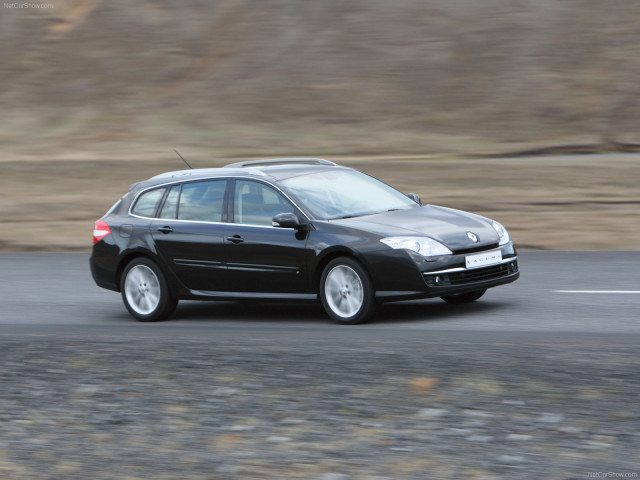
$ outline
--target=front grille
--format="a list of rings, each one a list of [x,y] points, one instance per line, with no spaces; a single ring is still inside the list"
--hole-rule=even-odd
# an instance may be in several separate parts
[[[456,255],[461,254],[466,254],[489,250],[500,247],[499,246],[499,245],[496,241],[496,243],[488,245],[477,246],[475,247],[464,249],[455,250],[452,252]]]
[[[432,287],[452,286],[461,285],[478,282],[497,279],[506,276],[514,274],[518,272],[518,266],[517,259],[513,261],[497,265],[474,269],[469,269],[457,272],[432,274],[425,274],[424,277],[427,284]]]

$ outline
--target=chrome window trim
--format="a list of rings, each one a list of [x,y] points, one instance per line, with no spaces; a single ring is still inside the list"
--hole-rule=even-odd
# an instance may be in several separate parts
[[[308,222],[312,222],[310,218],[284,191],[274,184],[264,180],[249,176],[226,176],[222,177],[206,177],[198,179],[182,179],[151,186],[142,190],[137,193],[128,210],[128,215],[137,218],[153,220],[161,220],[194,223],[205,224],[239,225],[244,226],[248,226],[264,228],[282,228],[265,225],[243,224],[238,223],[228,222],[199,221],[140,216],[132,213],[133,208],[141,195],[151,190],[177,184],[192,183],[200,181],[223,180],[235,180],[239,179],[246,180],[250,180],[265,184],[273,188],[285,197],[305,218]]]
[[[264,225],[246,224],[226,222],[201,221],[191,220],[169,219],[164,218],[144,217],[133,214],[130,214],[130,216],[137,218],[148,220],[155,220],[160,221],[165,220],[169,222],[193,223],[198,224],[228,225],[234,226],[238,226],[260,228],[270,228],[282,230],[292,230],[291,228],[273,227],[275,226]]]
[[[434,275],[454,273],[458,272],[479,270],[485,267],[473,268],[471,269],[463,267],[453,268],[444,270],[421,272],[425,275]],[[517,256],[515,257],[510,257],[502,260],[501,262],[489,265],[486,265],[486,269],[487,268],[512,262],[517,260]]]

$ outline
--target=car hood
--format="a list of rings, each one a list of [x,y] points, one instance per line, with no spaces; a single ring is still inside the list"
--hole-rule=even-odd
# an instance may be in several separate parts
[[[442,243],[453,251],[493,245],[499,243],[499,236],[492,226],[491,221],[483,217],[470,213],[448,208],[431,205],[425,205],[419,208],[414,208],[345,219],[332,220],[331,223],[343,225],[377,234],[382,237],[395,236],[427,236]],[[470,232],[478,238],[477,242],[472,240],[466,232]]]

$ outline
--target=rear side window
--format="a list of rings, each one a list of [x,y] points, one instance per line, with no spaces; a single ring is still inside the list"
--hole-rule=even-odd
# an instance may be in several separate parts
[[[227,180],[216,180],[214,181],[203,181],[183,184],[179,199],[177,215],[179,219],[184,220],[220,222],[222,221],[223,206]]]
[[[166,189],[164,188],[160,188],[158,189],[151,190],[140,195],[131,211],[132,214],[145,217],[154,217],[157,207],[163,196]]]
[[[180,190],[181,185],[176,185],[171,188],[166,198],[160,213],[159,218],[168,219],[177,219],[177,211],[178,201]]]

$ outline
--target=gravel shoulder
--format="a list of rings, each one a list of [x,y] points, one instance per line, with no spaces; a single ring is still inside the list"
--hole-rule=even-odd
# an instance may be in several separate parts
[[[2,388],[0,394],[0,477],[7,479],[174,479],[445,479],[594,478],[594,472],[640,475],[640,415],[636,406],[639,389],[637,346],[574,342],[569,345],[496,341],[490,345],[467,341],[418,342],[371,338],[347,342],[312,339],[286,345],[275,339],[238,340],[183,338],[122,339],[66,337],[16,336],[0,340]]]

